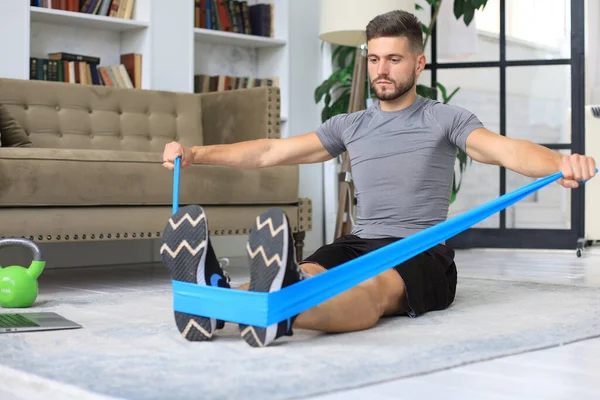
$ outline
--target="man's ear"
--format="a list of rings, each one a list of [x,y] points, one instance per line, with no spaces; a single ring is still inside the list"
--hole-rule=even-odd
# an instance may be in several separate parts
[[[417,56],[416,69],[416,73],[419,74],[425,69],[426,63],[426,56],[422,53]]]

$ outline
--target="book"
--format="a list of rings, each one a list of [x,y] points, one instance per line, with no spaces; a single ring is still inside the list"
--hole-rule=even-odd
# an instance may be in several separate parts
[[[62,52],[55,52],[53,53],[48,53],[48,58],[52,60],[58,60],[79,61],[83,61],[94,64],[99,64],[101,60],[99,57],[77,54]]]
[[[274,4],[268,4],[262,3],[249,5],[247,0],[194,0],[193,4],[194,10],[194,27],[198,28],[268,37],[274,37]]]
[[[133,87],[137,89],[142,89],[142,54],[127,53],[129,54],[122,54],[120,58],[121,63],[125,68],[130,80],[133,84]]]
[[[99,57],[88,55],[76,54],[64,52],[49,53],[47,58],[30,57],[30,66],[29,79],[61,82],[75,84],[97,85],[124,88],[133,88],[142,89],[142,58],[141,54],[132,53],[122,54],[120,58],[120,64],[116,65],[101,66]]]
[[[204,74],[196,74],[194,77],[194,93],[202,93],[244,89],[264,86],[279,87],[279,77],[275,76],[260,78],[249,76],[210,75]]]

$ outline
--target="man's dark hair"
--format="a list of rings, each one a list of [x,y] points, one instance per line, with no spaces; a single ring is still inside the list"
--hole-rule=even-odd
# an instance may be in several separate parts
[[[373,39],[383,37],[407,37],[412,51],[415,52],[423,52],[423,34],[422,25],[419,19],[414,15],[408,12],[400,10],[395,10],[380,15],[371,20],[366,27],[366,34],[367,42]]]

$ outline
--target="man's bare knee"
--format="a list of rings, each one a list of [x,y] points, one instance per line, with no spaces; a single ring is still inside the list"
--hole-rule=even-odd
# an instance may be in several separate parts
[[[312,276],[325,272],[326,270],[325,268],[318,264],[314,263],[306,262],[308,263],[304,263],[300,264],[300,268],[307,274],[311,276]]]
[[[383,315],[395,315],[406,310],[407,308],[407,301],[406,290],[404,281],[400,276],[396,270],[391,269],[391,270],[386,271],[376,277],[379,281],[379,282],[384,304],[384,310]]]
[[[370,302],[366,305],[372,309],[371,315],[373,317],[369,319],[369,323],[374,325],[377,321],[384,313],[386,311],[387,303],[385,295],[385,291],[384,278],[381,276],[376,276],[365,281],[357,285],[358,290],[363,291],[367,296]],[[308,262],[310,263],[304,263],[300,265],[301,269],[307,274],[313,276],[327,271],[325,268],[318,264]]]
[[[386,300],[384,291],[380,276],[376,276],[365,281],[356,286],[362,289],[367,293],[372,309],[373,318],[375,318],[375,322],[384,314],[386,307]]]

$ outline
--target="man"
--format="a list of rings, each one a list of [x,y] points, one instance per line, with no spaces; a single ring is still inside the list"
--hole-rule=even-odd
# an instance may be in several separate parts
[[[374,91],[380,102],[363,111],[331,117],[314,132],[286,139],[264,139],[232,144],[187,148],[171,142],[164,150],[164,166],[172,171],[174,159],[180,156],[183,169],[193,163],[216,164],[242,168],[259,168],[280,165],[324,162],[348,150],[359,204],[356,225],[351,235],[342,237],[323,247],[297,265],[294,260],[291,235],[285,215],[276,208],[258,217],[247,242],[252,272],[248,290],[272,292],[324,271],[444,221],[447,217],[457,148],[461,148],[476,161],[501,166],[529,177],[542,177],[560,171],[565,175],[558,183],[567,188],[577,188],[580,182],[595,176],[595,160],[575,154],[567,158],[528,141],[507,138],[487,130],[474,114],[462,108],[423,98],[416,94],[416,82],[426,64],[423,48],[421,24],[414,15],[400,10],[375,17],[366,28],[368,47],[368,71]],[[440,244],[400,265],[394,267],[288,320],[267,328],[240,326],[241,335],[251,346],[266,346],[279,337],[292,335],[293,327],[329,332],[351,332],[372,327],[384,316],[406,315],[416,317],[428,311],[445,309],[454,301],[457,273],[452,250]],[[163,241],[173,250],[185,239],[192,249],[204,242],[207,251],[194,254],[183,251],[173,259],[166,250],[161,253],[174,279],[229,287],[208,240],[206,224],[201,207],[191,207],[180,211],[167,226]],[[207,340],[224,321],[177,313],[177,326],[188,340]],[[184,223],[175,231],[172,226],[185,215],[203,221],[195,227]]]

